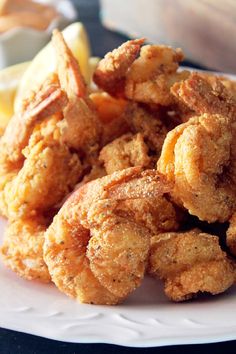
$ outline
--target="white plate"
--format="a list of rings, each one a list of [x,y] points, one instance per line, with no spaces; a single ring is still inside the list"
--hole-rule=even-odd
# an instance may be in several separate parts
[[[236,340],[236,318],[235,314],[236,302],[236,285],[222,295],[205,297],[194,301],[176,304],[169,301],[164,294],[162,283],[148,277],[144,281],[141,287],[134,292],[121,306],[98,306],[81,304],[59,292],[54,286],[23,280],[0,263],[0,327],[36,335],[52,339],[77,343],[104,343],[115,344],[133,347],[148,347],[181,344],[195,344],[216,342],[232,340]],[[0,244],[6,222],[0,218]],[[220,75],[224,75],[236,80],[236,76],[220,73]],[[183,69],[194,70],[187,67]]]
[[[139,289],[134,292],[124,304],[117,306],[100,306],[80,304],[61,293],[52,285],[46,285],[21,279],[11,271],[7,269],[0,263],[0,327],[11,329],[62,341],[82,343],[108,343],[136,347],[146,347],[180,344],[206,343],[236,339],[236,318],[235,314],[236,302],[236,286],[222,296],[205,297],[200,300],[179,304],[170,303],[164,295],[162,285],[153,279],[147,278]],[[2,236],[6,222],[0,219],[0,234]]]

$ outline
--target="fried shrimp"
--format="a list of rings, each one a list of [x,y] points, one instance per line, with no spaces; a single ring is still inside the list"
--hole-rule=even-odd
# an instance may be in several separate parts
[[[170,91],[171,86],[176,82],[181,81],[187,78],[189,74],[187,71],[177,72],[179,62],[183,60],[183,52],[179,49],[173,50],[172,48],[165,46],[147,45],[141,48],[140,56],[132,65],[127,75],[125,90],[125,96],[130,99],[139,102],[159,104],[164,106],[168,106],[175,101]]]
[[[153,275],[164,280],[166,294],[172,301],[182,301],[190,299],[200,293],[205,292],[215,295],[223,292],[233,285],[235,278],[235,269],[233,263],[221,249],[218,241],[218,237],[203,233],[199,230],[196,229],[182,233],[175,232],[159,234],[151,239],[151,245],[149,263],[149,272]]]
[[[60,33],[56,32],[54,42],[58,59],[58,69],[60,85],[56,73],[51,79],[47,81],[39,92],[30,96],[31,103],[24,103],[19,118],[21,124],[10,123],[1,141],[5,154],[15,161],[20,160],[21,164],[16,168],[9,165],[7,157],[2,164],[2,195],[1,199],[2,213],[11,218],[18,216],[33,215],[44,212],[60,202],[71,191],[82,176],[83,168],[80,159],[81,155],[79,151],[70,152],[73,145],[74,134],[76,134],[78,142],[84,145],[89,156],[95,154],[94,145],[89,138],[83,143],[83,137],[96,131],[90,125],[95,116],[87,117],[83,114],[79,115],[78,111],[67,110],[68,107],[87,107],[87,97],[84,98],[85,86],[74,58],[65,43]],[[66,66],[69,73],[68,77],[62,73]],[[66,130],[60,128],[66,121]],[[91,143],[91,149],[85,146]],[[11,141],[15,135],[14,145]],[[72,102],[76,96],[77,102]],[[96,135],[97,142],[100,135]],[[62,90],[66,89],[66,95]],[[90,108],[84,109],[90,112]],[[89,123],[84,125],[85,121]]]
[[[169,190],[170,186],[166,185],[161,176],[152,170],[141,172],[141,168],[130,168],[96,180],[87,184],[75,192],[67,201],[56,216],[45,234],[44,257],[53,281],[61,291],[78,299],[82,302],[101,304],[114,304],[121,301],[139,285],[144,275],[149,248],[150,230],[139,223],[133,217],[126,215],[122,207],[122,201],[129,199],[156,198]]]
[[[126,214],[134,218],[141,224],[150,229],[153,234],[165,231],[173,231],[178,229],[183,217],[183,216],[175,205],[164,195],[157,198],[144,198],[136,200],[128,200],[122,203],[123,209],[126,210]],[[100,160],[104,163],[105,169],[108,174],[131,167],[138,166],[144,169],[148,169],[152,165],[152,161],[148,154],[148,148],[144,141],[142,134],[139,133],[135,135],[127,134],[115,140],[103,148],[100,153]]]
[[[146,45],[141,48],[144,40],[132,40],[125,43],[121,46],[105,56],[99,63],[94,74],[94,82],[102,89],[114,96],[118,96],[125,97],[133,101],[158,104],[166,106],[174,102],[174,98],[170,92],[171,86],[176,82],[187,78],[189,73],[185,71],[177,73],[178,63],[183,60],[183,52],[179,49],[174,50],[168,46]],[[140,52],[140,57],[136,58]]]
[[[32,92],[32,93],[29,99],[24,101],[20,111],[15,114],[15,115],[9,123],[0,141],[1,156],[0,157],[0,211],[3,216],[8,216],[7,199],[5,193],[6,188],[10,189],[11,184],[23,165],[25,157],[23,153],[24,148],[28,145],[30,137],[35,127],[49,115],[58,114],[67,101],[66,97],[59,87],[57,76],[53,75],[44,83],[37,93]]]
[[[185,102],[201,115],[190,119],[187,123],[179,125],[168,134],[163,145],[161,156],[158,163],[158,170],[166,176],[168,180],[174,183],[173,195],[176,201],[183,205],[191,214],[196,215],[199,219],[210,222],[218,221],[223,222],[228,220],[235,210],[236,204],[235,181],[236,183],[235,167],[236,147],[235,149],[234,107],[230,105],[231,99],[226,96],[224,91],[210,89],[209,84],[202,79],[197,74],[193,74],[187,81],[179,85],[177,91],[180,97]]]
[[[146,108],[139,105],[135,103],[130,103],[127,108],[124,114],[131,131],[134,133],[141,133],[146,143],[150,149],[152,151],[159,157],[162,147],[164,141],[167,133],[167,129],[161,120],[158,112],[154,113],[150,111]]]
[[[105,91],[114,96],[124,96],[125,83],[126,75],[130,67],[135,60],[138,55],[140,51],[141,46],[144,42],[144,39],[134,39],[136,40],[131,40],[124,43],[119,47],[111,52],[107,53],[103,59],[99,63],[94,73],[93,79],[96,84]]]
[[[1,158],[0,162],[2,167],[3,164],[8,165],[16,164],[17,165],[23,160],[22,151],[25,146],[27,146],[29,139],[35,125],[47,117],[61,111],[67,102],[67,98],[63,91],[60,89],[58,78],[56,74],[52,74],[38,89],[37,92],[32,92],[28,98],[22,102],[21,109],[13,117],[10,121],[0,141],[1,154]]]
[[[177,230],[182,220],[183,216],[178,209],[172,202],[168,200],[167,196],[163,195],[158,198],[144,198],[136,200],[128,200],[122,203],[124,211],[126,209],[126,214],[133,218],[146,227],[151,230],[153,234],[165,231],[172,231]],[[100,153],[100,160],[103,161],[107,174],[110,174],[116,171],[131,167],[138,166],[144,169],[150,168],[152,164],[151,158],[148,155],[148,149],[141,134],[139,133],[135,135],[127,134],[117,139],[103,148]]]
[[[44,218],[36,214],[34,208],[39,201],[39,197],[43,194],[44,198],[40,201],[44,209],[48,206],[47,201],[50,200],[49,204],[52,206],[52,200],[58,192],[55,193],[55,184],[60,176],[55,174],[63,169],[55,167],[53,159],[56,155],[50,154],[49,147],[46,148],[46,142],[39,141],[39,132],[35,133],[35,129],[40,130],[39,127],[42,127],[42,121],[48,121],[48,116],[53,115],[49,118],[51,131],[55,129],[55,123],[60,117],[60,112],[67,101],[66,96],[60,88],[56,74],[47,79],[37,93],[33,92],[29,98],[23,102],[21,110],[17,112],[10,122],[0,142],[1,151],[0,162],[0,208],[1,214],[11,219],[7,228],[2,249],[2,256],[5,264],[19,275],[28,279],[38,279],[45,282],[50,281],[50,276],[43,258],[42,248],[44,240],[44,232],[46,229],[46,224]],[[54,173],[54,188],[52,185],[52,176],[46,172]],[[55,150],[59,158],[58,146]],[[58,160],[57,165],[62,164]],[[45,192],[50,194],[45,196]]]
[[[100,119],[102,129],[101,138],[101,147],[111,142],[115,139],[130,131],[129,127],[125,119],[125,110],[127,106],[127,101],[123,99],[115,98],[111,96],[104,92],[98,92],[89,95],[94,105],[98,115],[99,121]]]
[[[114,305],[122,302],[139,286],[147,272],[163,280],[166,295],[175,302],[191,299],[201,293],[220,294],[232,286],[236,278],[236,264],[233,258],[236,254],[236,84],[229,79],[208,74],[192,73],[178,69],[183,56],[182,50],[160,45],[144,45],[144,39],[130,40],[108,54],[90,71],[91,87],[87,88],[78,63],[60,32],[54,29],[51,48],[55,51],[56,69],[36,91],[31,93],[17,108],[5,131],[0,133],[0,214],[9,220],[0,251],[0,256],[7,267],[25,279],[54,283],[61,292],[84,303],[106,305]],[[194,229],[194,225],[212,231],[216,236]],[[229,224],[225,244],[225,228]]]
[[[131,134],[124,135],[117,139],[113,141],[102,149],[100,153],[99,158],[104,164],[107,174],[127,168],[136,166],[140,166],[147,169],[149,165],[150,167],[151,160],[148,154],[148,148],[144,141],[142,134],[139,133],[135,135]]]
[[[236,113],[236,101],[232,95],[230,95],[227,89],[217,77],[215,77],[214,82],[209,82],[209,80],[204,78],[201,74],[196,73],[192,73],[187,80],[185,80],[179,83],[175,83],[171,89],[171,91],[175,97],[183,103],[189,108],[197,114],[202,114],[206,113],[211,114],[220,114],[229,118],[235,119]]]
[[[229,92],[227,93],[235,98],[236,98],[236,81],[234,81],[228,78],[229,77],[215,75],[215,74],[206,73],[202,72],[204,73],[200,73],[200,77],[201,76],[209,82],[212,86],[217,85],[218,85],[219,80]]]
[[[69,101],[63,110],[64,118],[60,123],[60,127],[62,132],[63,140],[67,145],[81,152],[90,158],[94,155],[96,155],[99,147],[101,128],[99,120],[91,100],[88,97],[85,83],[79,68],[79,66],[71,51],[68,47],[62,35],[58,30],[54,30],[52,40],[52,42],[56,52],[58,63],[57,67],[60,83],[62,88],[66,93]]]
[[[10,223],[7,228],[4,238],[3,244],[1,248],[1,254],[4,264],[19,275],[29,280],[37,279],[43,282],[50,282],[50,276],[46,265],[43,259],[43,252],[44,234],[47,224],[43,217],[33,217],[35,218],[18,219]]]
[[[236,213],[234,213],[229,221],[229,227],[226,234],[226,243],[229,249],[231,254],[234,256],[236,256]]]
[[[24,165],[10,184],[7,185],[4,192],[4,196],[7,202],[8,208],[8,216],[11,218],[31,216],[40,214],[48,210],[53,207],[63,199],[73,188],[78,181],[82,172],[82,168],[80,160],[77,154],[70,152],[67,146],[60,142],[60,134],[55,127],[59,117],[54,116],[48,119],[35,129],[30,139],[27,147],[23,151],[25,158]]]
[[[2,251],[3,260],[6,265],[21,276],[27,279],[37,279],[44,282],[51,280],[45,263],[43,259],[43,251],[44,233],[48,224],[41,215],[48,212],[52,208],[74,187],[81,173],[81,164],[76,154],[71,153],[66,146],[60,144],[59,136],[55,128],[59,116],[52,116],[46,120],[33,131],[28,146],[22,151],[25,158],[23,166],[13,179],[6,185],[2,193],[6,208],[6,214],[10,220],[7,229],[3,244]]]

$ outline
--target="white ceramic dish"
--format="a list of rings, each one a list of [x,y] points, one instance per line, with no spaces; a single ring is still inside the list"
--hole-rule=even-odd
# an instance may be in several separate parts
[[[30,282],[22,279],[6,268],[0,262],[0,327],[23,332],[62,341],[82,343],[108,343],[136,347],[145,347],[181,344],[206,343],[231,340],[236,339],[236,319],[234,310],[236,306],[236,286],[222,296],[207,297],[191,302],[176,304],[169,302],[163,294],[162,284],[150,278],[145,279],[143,285],[130,296],[124,304],[117,306],[100,306],[80,304],[61,293],[52,285],[41,284],[36,282]],[[6,221],[0,219],[0,231],[1,239],[5,227]]]
[[[49,27],[45,31],[41,31],[30,28],[24,27],[20,27],[14,28],[4,33],[0,34],[0,69],[18,63],[30,60],[48,43],[51,37],[52,31],[55,27],[56,28],[62,29],[71,23],[76,20],[77,14],[75,9],[72,3],[68,0],[36,0],[41,3],[45,3],[53,5],[58,11],[61,15],[50,23]]]
[[[236,285],[228,291],[220,296],[208,296],[189,302],[176,304],[169,301],[164,294],[162,283],[147,277],[140,288],[135,291],[121,306],[98,306],[81,304],[59,292],[54,285],[43,284],[24,280],[3,266],[0,260],[0,327],[62,341],[80,343],[107,343],[133,347],[146,347],[182,344],[195,344],[216,342],[232,340],[236,340],[236,319],[235,315],[236,301]],[[1,243],[6,221],[0,218],[0,245]],[[227,75],[232,79],[236,80],[235,75]]]

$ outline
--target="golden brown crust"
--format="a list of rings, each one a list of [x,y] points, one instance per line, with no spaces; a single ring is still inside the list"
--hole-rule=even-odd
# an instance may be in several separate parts
[[[171,89],[172,94],[174,95],[181,101],[198,114],[202,114],[206,113],[213,114],[220,114],[229,118],[235,116],[236,112],[236,100],[229,93],[227,89],[223,84],[220,79],[215,78],[214,83],[212,80],[210,81],[199,73],[192,73],[186,80],[174,84]]]
[[[192,118],[186,123],[179,125],[168,134],[163,145],[161,156],[158,163],[158,170],[174,183],[173,197],[182,205],[192,214],[203,220],[210,222],[218,221],[223,222],[228,220],[234,212],[236,206],[235,201],[235,157],[236,153],[235,144],[235,136],[234,115],[235,105],[232,98],[230,98],[220,82],[219,85],[220,89],[211,87],[208,82],[197,74],[192,74],[188,79],[179,85],[174,86],[175,91],[184,102],[201,115]]]
[[[156,113],[149,111],[143,107],[142,107],[135,103],[130,102],[128,105],[126,110],[124,114],[126,120],[130,128],[133,133],[141,133],[143,137],[145,142],[152,151],[158,156],[159,156],[161,149],[167,133],[167,129],[161,120],[158,110]]]
[[[85,83],[80,70],[78,63],[66,43],[62,35],[58,30],[54,30],[53,34],[52,41],[57,57],[57,68],[60,84],[62,88],[66,93],[68,97],[68,102],[63,110],[64,118],[60,125],[63,141],[70,147],[86,155],[88,159],[92,159],[93,156],[97,154],[101,132],[101,127],[98,117],[88,96],[87,95]]]
[[[229,248],[230,252],[233,256],[236,256],[236,213],[234,213],[229,221],[229,227],[227,231],[226,238],[226,243]]]
[[[149,263],[149,272],[154,275],[164,280],[165,284],[165,293],[172,301],[183,301],[191,298],[201,292],[208,292],[214,295],[223,292],[233,285],[235,277],[235,267],[232,262],[220,248],[218,238],[195,229],[184,233],[176,232],[160,234],[152,238],[151,245]]]
[[[161,196],[169,188],[155,171],[148,171],[142,172],[140,168],[130,168],[88,183],[75,192],[64,205],[45,234],[44,256],[53,280],[60,290],[79,299],[80,301],[101,304],[108,304],[120,302],[140,284],[144,275],[149,248],[150,231],[134,218],[127,218],[126,211],[122,206],[122,201],[128,199],[155,197]],[[93,277],[91,284],[86,281]],[[118,214],[122,208],[124,214]]]
[[[125,43],[104,57],[99,63],[94,74],[94,80],[97,85],[104,90],[114,96],[125,97],[133,101],[151,104],[159,104],[167,106],[175,101],[173,96],[170,91],[171,86],[176,82],[180,81],[187,78],[189,74],[187,71],[177,72],[179,62],[183,60],[183,54],[181,49],[174,50],[170,47],[159,45],[146,45],[139,49],[144,42],[141,40],[133,40]],[[140,57],[136,58],[140,51]]]
[[[104,147],[101,151],[99,156],[99,160],[103,162],[107,173],[108,174],[127,168],[136,166],[140,166],[146,169],[150,164],[151,160],[148,154],[148,148],[144,141],[142,134],[139,133],[135,135],[131,134],[124,135],[119,138],[114,140],[109,144]]]
[[[130,66],[134,61],[139,53],[141,46],[145,40],[141,39],[134,39],[136,40],[131,40],[124,43],[119,47],[111,52],[107,53],[103,59],[99,63],[95,71],[93,78],[94,82],[105,91],[112,95],[117,96],[123,96],[124,87],[125,83],[125,77],[128,70]]]
[[[44,233],[46,229],[46,223],[43,218],[35,217],[36,218],[18,219],[10,223],[7,228],[4,238],[3,244],[1,248],[1,254],[4,264],[15,272],[20,276],[30,280],[38,280],[44,282],[50,282],[50,276],[46,265],[43,258],[43,253]]]
[[[81,176],[82,168],[80,161],[77,155],[70,152],[67,146],[60,143],[60,135],[57,135],[56,129],[57,117],[52,117],[34,131],[30,139],[29,146],[23,151],[26,158],[23,166],[13,180],[5,186],[4,193],[4,197],[7,202],[8,210],[8,217],[13,218],[22,217],[39,214],[53,207],[64,198],[64,196],[70,192]]]

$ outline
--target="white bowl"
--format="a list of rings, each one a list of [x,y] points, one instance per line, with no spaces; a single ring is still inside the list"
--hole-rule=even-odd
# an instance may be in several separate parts
[[[37,2],[51,5],[55,7],[60,15],[59,17],[54,19],[50,24],[46,30],[42,31],[26,27],[17,27],[10,30],[1,34],[0,35],[0,69],[18,63],[30,60],[48,43],[51,38],[52,30],[56,28],[62,29],[71,23],[74,22],[77,17],[77,13],[72,3],[68,0],[37,0]]]

